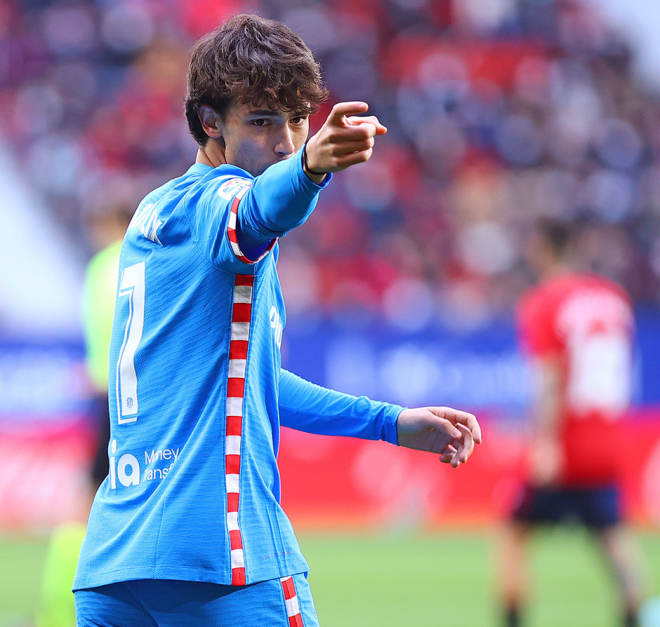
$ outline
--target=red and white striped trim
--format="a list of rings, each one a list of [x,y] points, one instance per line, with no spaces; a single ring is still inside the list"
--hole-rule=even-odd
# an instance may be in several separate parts
[[[227,389],[226,416],[226,448],[227,525],[229,530],[231,553],[232,585],[245,585],[246,581],[242,535],[238,520],[240,489],[240,472],[241,442],[243,426],[243,403],[245,387],[245,379],[253,293],[254,275],[236,275],[232,316]]]
[[[281,579],[286,606],[288,619],[290,627],[304,627],[298,599],[293,578],[289,576]]]
[[[242,198],[249,188],[249,186],[239,191],[232,202],[227,233],[234,255],[241,261],[247,264],[252,264],[256,263],[265,257],[272,249],[276,243],[277,239],[272,240],[265,251],[255,260],[251,260],[246,257],[239,246],[236,228],[237,224],[237,217],[238,207]]]

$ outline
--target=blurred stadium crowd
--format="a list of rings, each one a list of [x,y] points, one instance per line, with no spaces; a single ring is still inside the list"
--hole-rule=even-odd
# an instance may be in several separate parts
[[[283,248],[279,267],[291,315],[321,311],[356,324],[381,316],[403,330],[416,331],[439,322],[454,329],[474,329],[510,313],[517,296],[532,280],[527,243],[536,217],[549,216],[580,225],[582,263],[621,282],[639,303],[660,304],[660,102],[634,81],[628,47],[608,30],[596,10],[584,0],[294,0],[0,0],[0,126],[14,147],[26,175],[73,238],[92,253],[92,224],[114,205],[135,206],[143,193],[188,169],[196,152],[182,113],[186,66],[192,42],[233,13],[248,11],[282,20],[301,34],[321,61],[332,98],[313,124],[322,120],[334,101],[363,99],[389,128],[370,162],[339,175],[325,193],[307,228],[292,232]]]

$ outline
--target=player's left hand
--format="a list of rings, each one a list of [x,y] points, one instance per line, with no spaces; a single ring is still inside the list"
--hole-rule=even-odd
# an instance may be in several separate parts
[[[480,426],[476,417],[470,413],[446,407],[423,407],[425,408],[406,409],[399,415],[397,423],[398,442],[400,446],[439,454],[441,462],[450,464],[455,468],[467,461],[474,449],[474,445],[481,443],[482,439]]]

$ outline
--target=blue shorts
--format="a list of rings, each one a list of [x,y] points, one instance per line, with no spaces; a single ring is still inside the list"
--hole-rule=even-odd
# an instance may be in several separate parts
[[[76,627],[318,627],[318,622],[306,574],[299,574],[292,576],[244,586],[224,586],[210,583],[168,580],[142,580],[122,582],[75,592],[76,618]]]
[[[513,514],[513,519],[519,522],[533,524],[568,522],[573,520],[593,529],[601,529],[613,526],[621,522],[618,488],[611,486],[591,488],[542,488],[531,486],[525,486]]]

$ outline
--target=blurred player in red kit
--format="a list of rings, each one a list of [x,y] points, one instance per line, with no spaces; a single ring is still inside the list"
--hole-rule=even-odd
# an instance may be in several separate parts
[[[632,383],[633,312],[628,296],[618,285],[599,275],[576,272],[573,267],[576,236],[567,224],[546,220],[540,224],[531,253],[541,282],[523,295],[519,304],[518,319],[521,342],[535,369],[536,388],[526,481],[504,530],[499,558],[501,592],[507,627],[519,627],[526,594],[525,551],[530,532],[539,525],[573,520],[581,523],[592,533],[613,573],[619,591],[623,626],[637,626],[637,615],[642,595],[642,576],[637,550],[622,522],[617,484],[618,464],[621,453],[619,420],[629,407]]]

